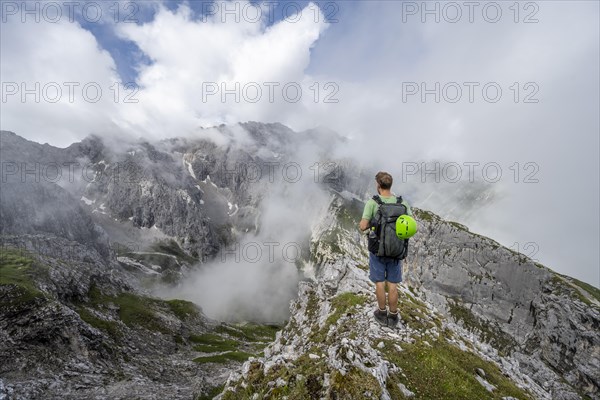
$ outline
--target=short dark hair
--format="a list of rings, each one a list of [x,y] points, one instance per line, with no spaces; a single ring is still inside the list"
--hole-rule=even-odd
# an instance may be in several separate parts
[[[393,179],[391,175],[390,174],[386,172],[382,171],[378,172],[375,178],[377,182],[381,189],[386,190],[391,188],[393,183]]]

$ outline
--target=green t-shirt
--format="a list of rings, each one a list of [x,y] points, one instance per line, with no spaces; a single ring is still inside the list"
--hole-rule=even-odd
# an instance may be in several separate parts
[[[378,209],[379,205],[373,199],[369,199],[366,203],[363,212],[362,219],[366,219],[370,221],[375,215]],[[396,196],[392,196],[388,197],[380,196],[381,200],[385,203],[396,203]],[[406,206],[408,215],[413,216],[412,211],[408,203],[403,199],[402,204]]]

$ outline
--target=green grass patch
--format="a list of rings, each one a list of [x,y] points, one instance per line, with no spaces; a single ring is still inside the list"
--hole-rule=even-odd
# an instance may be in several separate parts
[[[252,354],[240,351],[231,351],[217,355],[202,357],[196,357],[193,361],[200,364],[209,363],[225,363],[229,361],[236,361],[241,362],[245,361],[250,357],[255,356]]]
[[[331,301],[331,307],[332,311],[324,323],[323,327],[319,328],[319,324],[313,324],[313,325],[310,335],[311,342],[320,344],[328,342],[327,335],[330,328],[333,324],[336,324],[343,315],[354,315],[357,311],[357,307],[365,304],[368,300],[365,296],[355,294],[351,292],[345,292],[334,297]],[[352,328],[351,324],[341,324],[344,326],[339,326],[337,330],[337,334],[350,333]]]
[[[158,331],[164,333],[170,333],[170,330],[164,326],[160,319],[152,309],[152,305],[156,302],[152,299],[146,298],[129,293],[121,293],[113,300],[119,307],[119,317],[127,326],[134,326],[136,325],[144,327],[152,331]]]
[[[406,343],[402,344],[403,351],[397,351],[391,341],[387,341],[383,353],[386,358],[401,368],[406,377],[394,376],[391,380],[392,384],[396,384],[401,381],[407,388],[415,393],[415,398],[432,400],[461,399],[500,399],[506,396],[510,396],[520,399],[533,399],[530,395],[517,387],[514,383],[504,376],[497,366],[492,363],[482,359],[475,354],[467,351],[463,351],[442,339],[433,341],[428,345],[422,341],[418,341],[412,344]],[[480,368],[485,371],[487,381],[497,388],[491,394],[475,379],[476,368]]]
[[[343,376],[339,371],[334,371],[331,377],[331,390],[336,396],[335,398],[360,400],[369,398],[378,400],[382,392],[381,388],[376,378],[372,375],[357,368],[354,367]]]
[[[166,301],[171,311],[181,320],[185,320],[192,317],[196,317],[199,315],[198,310],[195,304],[191,302],[183,300],[174,299]]]
[[[244,340],[252,342],[262,341],[274,341],[276,332],[282,328],[277,325],[272,325],[270,324],[266,325],[251,323],[246,324],[233,325],[221,324],[215,328],[215,332],[223,333]]]
[[[389,393],[391,398],[397,400],[403,400],[407,398],[402,392],[398,385],[398,384],[402,383],[400,374],[390,374],[386,382],[386,388]]]
[[[579,280],[575,278],[569,277],[570,280],[572,280],[572,283],[580,287],[586,291],[588,293],[595,299],[600,302],[600,289],[597,288],[592,285],[585,282]]]
[[[38,289],[34,283],[35,277],[43,274],[47,274],[47,267],[39,265],[30,254],[22,250],[4,247],[0,248],[0,285],[11,287],[11,294],[3,299],[3,305],[8,306],[16,306],[30,303],[37,300],[41,300],[45,299],[43,292]]]
[[[331,304],[333,311],[329,316],[326,321],[327,325],[335,324],[344,314],[354,314],[356,311],[356,306],[361,306],[365,304],[368,300],[365,296],[355,294],[351,292],[346,292],[336,296],[331,300]]]
[[[200,345],[196,345],[192,348],[196,351],[206,353],[213,353],[229,351],[233,351],[237,350],[237,346],[223,345],[212,345],[198,344]]]
[[[240,354],[247,354],[255,356],[264,349],[264,343],[273,341],[275,337],[275,333],[281,328],[276,325],[262,325],[261,324],[248,324],[231,326],[226,324],[222,324],[216,327],[213,333],[208,333],[201,335],[193,335],[189,338],[195,345],[194,350],[207,353],[228,352],[232,352],[213,356],[223,361],[229,359],[228,357],[240,357]],[[243,343],[251,353],[240,351],[240,347]],[[226,335],[235,339],[230,339],[219,334]],[[214,361],[205,361],[209,363]]]
[[[573,278],[556,273],[555,272],[551,279],[554,286],[553,293],[557,295],[567,296],[580,301],[589,306],[596,306],[585,295],[580,292],[575,283],[570,281]]]
[[[109,321],[98,317],[84,307],[78,306],[76,310],[82,320],[92,326],[109,334],[112,338],[116,340],[120,339],[123,335],[121,331],[117,322],[113,321]]]
[[[365,271],[369,271],[369,266],[365,264],[358,264],[357,266],[358,268],[363,270]]]
[[[221,385],[209,388],[196,398],[196,400],[211,400],[218,395],[223,391],[224,385]]]
[[[435,218],[435,220],[439,220],[440,218],[432,212],[424,210],[414,207],[413,209],[412,207],[413,215],[416,217],[421,220],[428,222],[433,222]]]
[[[469,232],[469,230],[466,226],[454,221],[447,221],[449,224],[458,229],[461,230],[468,232]]]
[[[225,338],[215,334],[208,333],[201,335],[190,335],[189,340],[197,345],[193,348],[197,351],[206,352],[220,352],[237,350],[239,345],[237,341]]]
[[[157,314],[156,309],[162,305],[168,307],[164,301],[125,292],[119,294],[115,296],[104,295],[97,286],[92,286],[88,294],[89,300],[89,305],[98,309],[104,308],[111,303],[119,307],[118,315],[121,321],[130,327],[142,327],[152,331],[155,331],[167,334],[172,333],[170,329],[166,326]]]
[[[7,284],[28,285],[32,284],[31,268],[33,263],[33,259],[27,256],[26,253],[16,249],[9,249],[3,248],[0,252],[0,284]]]

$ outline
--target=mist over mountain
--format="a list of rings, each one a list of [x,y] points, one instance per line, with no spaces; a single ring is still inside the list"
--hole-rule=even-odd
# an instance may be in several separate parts
[[[479,179],[438,185],[401,179],[399,170],[393,190],[414,205],[420,228],[409,249],[399,306],[404,327],[397,333],[379,326],[369,317],[375,303],[367,273],[367,248],[357,229],[365,200],[372,196],[375,165],[347,157],[345,137],[324,128],[296,132],[281,124],[251,122],[199,130],[198,135],[157,140],[123,138],[122,142],[93,135],[63,149],[31,142],[11,132],[1,131],[0,232],[1,236],[0,397],[20,399],[117,398],[195,399],[202,395],[226,398],[284,398],[449,398],[442,388],[457,385],[450,375],[461,377],[455,398],[600,399],[600,290],[555,271],[452,220],[475,219],[479,209],[493,208],[494,200],[503,196],[502,188]]]

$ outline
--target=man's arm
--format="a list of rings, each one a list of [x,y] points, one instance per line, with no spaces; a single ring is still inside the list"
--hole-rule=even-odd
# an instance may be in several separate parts
[[[364,231],[368,229],[369,227],[369,220],[362,218],[359,224],[359,229],[362,231]]]
[[[373,217],[374,213],[374,206],[376,203],[371,199],[365,203],[365,205],[362,217],[359,223],[359,228],[362,232],[363,231],[367,230],[369,227],[370,221]]]

